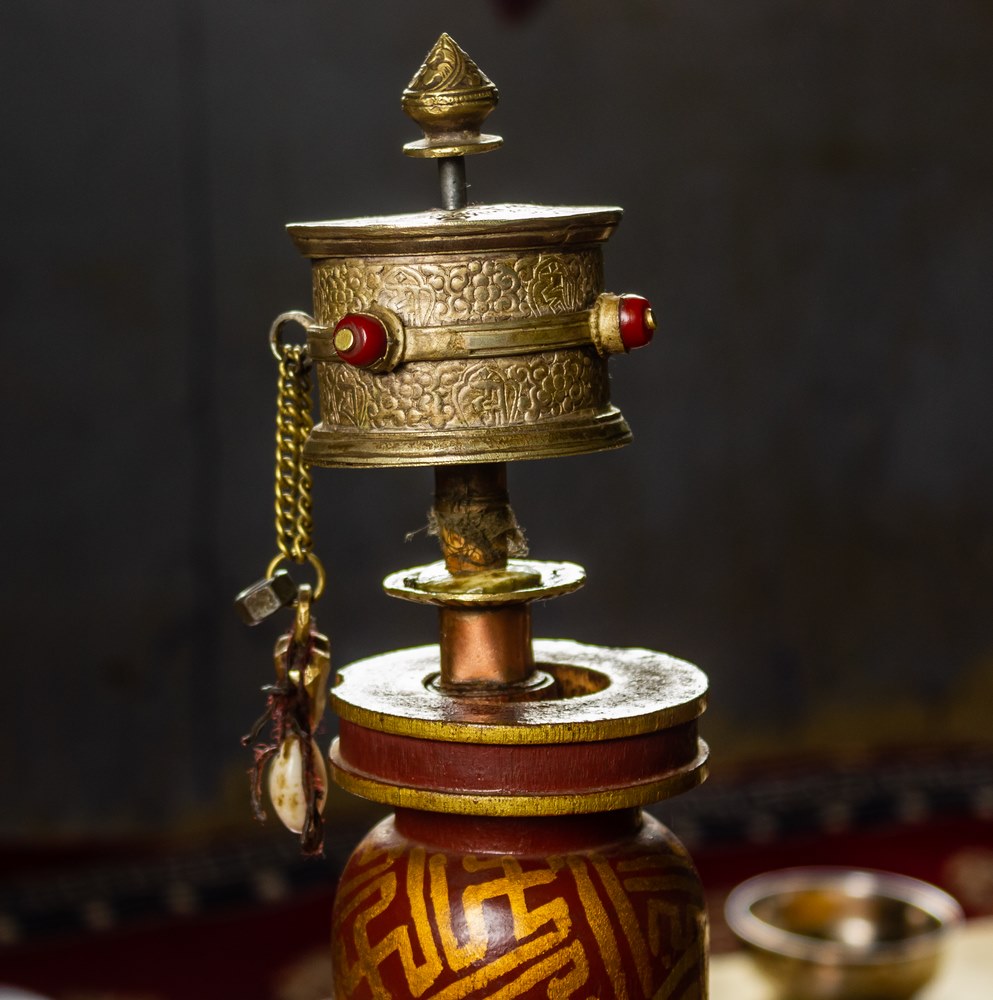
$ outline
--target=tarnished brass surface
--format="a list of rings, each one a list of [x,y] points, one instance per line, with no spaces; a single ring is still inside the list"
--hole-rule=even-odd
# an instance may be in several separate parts
[[[452,429],[468,432],[537,424],[540,420],[609,414],[607,367],[590,350],[544,352],[509,358],[410,363],[394,372],[377,375],[356,367],[332,362],[317,363],[316,369],[323,420],[318,432],[334,427],[361,429],[365,431],[398,430],[431,432]],[[535,426],[531,433],[540,438],[542,429]]]
[[[424,327],[417,329],[417,337],[408,341],[404,333],[400,361],[434,361],[456,358],[495,357],[533,352],[549,348],[578,347],[595,341],[598,330],[587,313],[575,313],[544,320],[530,320],[518,326],[504,323],[482,323],[457,327]],[[314,360],[338,361],[337,351],[348,351],[355,337],[347,327],[337,332],[314,326],[311,341],[311,355]]]
[[[575,563],[509,559],[506,568],[451,575],[442,561],[389,574],[382,584],[388,595],[416,602],[445,606],[490,607],[552,598],[573,592],[585,584],[585,570]]]
[[[608,377],[594,356],[579,351],[543,353],[505,359],[412,363],[386,375],[377,376],[332,362],[315,365],[324,418],[309,437],[304,455],[311,464],[346,467],[435,465],[459,462],[507,461],[590,453],[624,446],[631,441],[631,432],[619,411],[605,402]]]
[[[410,446],[430,459],[430,449],[440,431],[456,431],[465,443],[456,451],[477,454],[476,461],[490,460],[478,453],[494,450],[489,443],[522,428],[533,438],[532,446],[542,453],[553,453],[558,433],[568,434],[570,422],[591,427],[590,450],[627,443],[629,432],[623,422],[609,428],[609,439],[600,441],[595,424],[618,413],[610,406],[606,367],[591,350],[541,352],[507,358],[492,358],[469,361],[415,362],[382,376],[335,362],[318,362],[315,367],[322,417],[305,452],[309,461],[321,463],[317,444],[327,432],[356,430],[367,433],[371,447],[377,440],[370,431],[430,435],[422,441],[411,437]],[[546,429],[539,426],[541,420],[562,419],[562,424]],[[443,460],[447,447],[439,450],[436,460]],[[570,452],[583,447],[578,440]]]
[[[443,209],[402,215],[295,224],[287,227],[300,252],[313,260],[314,323],[308,334],[319,392],[321,419],[306,442],[306,460],[315,465],[357,467],[495,462],[595,452],[627,445],[632,435],[620,414],[610,403],[605,356],[618,350],[617,310],[603,307],[602,245],[621,219],[619,208],[519,205],[467,206],[464,155],[489,149],[501,140],[480,134],[480,125],[497,103],[497,88],[447,34],[442,34],[403,94],[403,108],[424,130],[426,139],[406,145],[408,155],[439,159]],[[387,329],[385,349],[355,366],[348,335],[334,332],[342,318],[357,314],[376,315]]]
[[[631,432],[618,410],[612,408],[607,413],[591,418],[564,422],[555,428],[555,433],[541,438],[525,427],[494,430],[476,434],[473,441],[465,431],[434,432],[428,442],[408,432],[377,432],[337,430],[319,426],[312,433],[305,453],[308,461],[315,465],[340,468],[407,467],[486,461],[514,461],[584,454],[622,447],[631,442]]]
[[[379,257],[322,260],[313,265],[315,318],[326,327],[333,327],[345,313],[363,310],[374,303],[397,312],[406,326],[413,329],[540,320],[584,311],[592,307],[602,286],[602,255],[599,247],[517,254],[483,251],[464,256],[430,254],[399,260]]]
[[[619,311],[621,300],[621,296],[610,294],[604,294],[599,297],[592,310],[591,323],[592,338],[600,354],[605,355],[621,352],[625,350],[620,332]]]
[[[287,231],[301,254],[313,259],[459,253],[504,250],[520,251],[576,247],[603,243],[620,222],[622,210],[615,206],[546,206],[516,203],[470,205],[457,211],[433,210],[413,213],[288,224]]]
[[[603,289],[602,243],[620,220],[620,210],[610,208],[499,205],[440,212],[289,226],[299,250],[312,258],[315,324],[308,333],[319,394],[321,419],[307,443],[306,457],[312,464],[332,466],[382,466],[497,461],[586,453],[623,446],[631,435],[619,412],[611,406],[604,348],[599,341],[597,303]],[[346,314],[373,313],[390,329],[390,352],[372,371],[340,361],[333,340],[333,329]]]
[[[496,106],[499,98],[497,89],[475,63],[447,33],[443,32],[402,94],[402,108],[424,131],[426,139],[406,144],[403,152],[410,156],[434,158],[459,156],[490,151],[503,143],[499,136],[480,134],[480,126]]]
[[[535,640],[534,657],[536,665],[555,675],[562,669],[588,673],[601,684],[584,685],[582,677],[572,685],[574,695],[551,701],[482,706],[440,695],[425,683],[440,670],[438,646],[426,646],[391,652],[354,663],[340,671],[330,698],[339,717],[370,729],[407,736],[460,743],[518,744],[583,742],[612,739],[659,731],[698,718],[706,707],[707,677],[691,664],[652,650],[596,647],[566,640]]]
[[[423,255],[398,261],[391,258],[331,258],[314,264],[314,301],[319,322],[310,327],[310,356],[319,361],[339,362],[332,330],[345,315],[372,311],[391,329],[392,357],[376,370],[389,370],[401,362],[495,357],[598,344],[594,310],[602,280],[602,256],[598,247],[577,250],[509,255],[505,252],[478,252],[473,255]]]

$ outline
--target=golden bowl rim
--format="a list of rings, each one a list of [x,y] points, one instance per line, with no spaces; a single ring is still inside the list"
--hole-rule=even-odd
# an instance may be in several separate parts
[[[947,932],[964,921],[964,913],[959,903],[948,893],[931,883],[902,874],[874,869],[837,866],[801,866],[763,873],[738,884],[729,895],[724,910],[727,924],[738,939],[756,950],[777,956],[796,959],[821,965],[878,966],[934,956]],[[783,893],[817,889],[847,890],[848,894],[858,898],[874,895],[902,902],[923,911],[938,922],[935,928],[900,941],[880,943],[864,948],[781,929],[757,916],[751,908],[758,902]]]

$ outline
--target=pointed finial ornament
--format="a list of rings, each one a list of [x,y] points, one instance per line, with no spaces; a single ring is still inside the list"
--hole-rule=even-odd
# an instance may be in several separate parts
[[[503,143],[501,136],[482,134],[479,128],[498,103],[499,91],[474,62],[446,32],[441,34],[403,94],[402,109],[424,130],[425,139],[405,144],[402,151],[409,156],[425,158],[448,158],[490,151]]]

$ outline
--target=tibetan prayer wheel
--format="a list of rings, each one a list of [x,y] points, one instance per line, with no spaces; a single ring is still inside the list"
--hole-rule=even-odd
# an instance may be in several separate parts
[[[290,226],[290,233],[301,252],[312,259],[315,323],[308,336],[319,391],[321,420],[307,443],[307,460],[321,466],[388,466],[504,461],[591,452],[627,444],[631,434],[619,411],[610,405],[606,355],[622,349],[620,297],[603,293],[602,245],[621,219],[619,209],[494,205],[398,216]]]
[[[498,148],[502,140],[479,129],[498,101],[496,88],[450,37],[442,35],[402,96],[404,108],[425,133],[403,151],[438,163],[442,206],[411,214],[290,225],[289,233],[313,272],[313,316],[303,315],[320,412],[303,450],[309,465],[331,467],[436,466],[433,524],[444,557],[438,563],[395,572],[383,584],[388,595],[438,608],[440,644],[385,653],[340,669],[329,699],[341,722],[327,760],[331,776],[346,790],[396,809],[354,851],[339,884],[332,922],[335,998],[505,997],[705,998],[707,921],[700,884],[686,850],[642,807],[696,786],[705,777],[707,750],[696,729],[706,700],[707,679],[696,667],[659,652],[532,639],[530,605],[581,587],[585,574],[577,564],[529,560],[507,495],[505,462],[596,452],[629,444],[630,429],[609,398],[608,358],[648,344],[656,324],[646,299],[603,289],[602,249],[622,216],[619,208],[465,204],[465,157]]]

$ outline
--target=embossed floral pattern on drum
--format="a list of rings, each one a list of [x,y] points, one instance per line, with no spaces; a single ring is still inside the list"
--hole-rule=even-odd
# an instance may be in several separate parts
[[[579,312],[590,308],[603,284],[601,251],[597,248],[570,253],[538,253],[518,257],[428,258],[413,262],[398,263],[384,259],[331,259],[314,264],[314,300],[317,319],[331,327],[347,312],[365,309],[374,303],[394,311],[411,327],[469,323],[485,323]]]
[[[487,358],[474,361],[412,362],[392,372],[376,375],[342,364],[327,361],[316,365],[322,412],[332,424],[367,429],[490,427],[531,423],[544,419],[597,410],[609,402],[606,363],[591,349],[543,352],[508,358]]]

